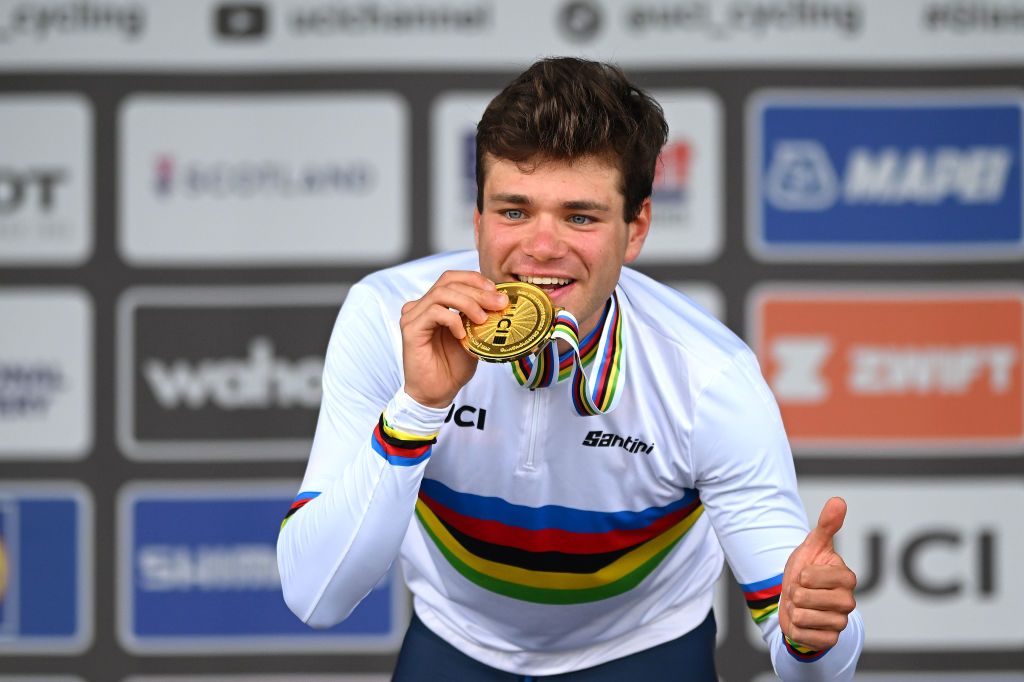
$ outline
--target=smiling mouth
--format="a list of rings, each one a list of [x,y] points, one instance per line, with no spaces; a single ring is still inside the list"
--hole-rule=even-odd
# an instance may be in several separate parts
[[[551,293],[563,287],[573,283],[576,280],[566,278],[547,276],[515,275],[519,281],[535,285],[547,292]]]

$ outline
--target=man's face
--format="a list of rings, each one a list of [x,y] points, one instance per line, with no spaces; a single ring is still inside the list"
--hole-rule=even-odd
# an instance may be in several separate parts
[[[596,157],[586,157],[570,162],[548,161],[518,165],[511,161],[487,157],[483,192],[483,211],[474,211],[474,227],[482,274],[496,282],[531,281],[547,291],[556,307],[563,307],[576,316],[584,336],[597,324],[605,302],[617,284],[623,263],[632,262],[639,254],[650,225],[650,201],[646,199],[637,218],[627,224],[623,218],[624,198],[620,191],[620,172]]]

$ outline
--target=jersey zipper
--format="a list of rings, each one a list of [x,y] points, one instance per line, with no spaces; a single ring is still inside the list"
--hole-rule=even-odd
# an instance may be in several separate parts
[[[534,460],[539,427],[540,404],[545,391],[534,389],[530,391],[533,395],[530,420],[530,434],[528,448],[525,459],[522,466],[523,470],[532,471],[536,470]]]

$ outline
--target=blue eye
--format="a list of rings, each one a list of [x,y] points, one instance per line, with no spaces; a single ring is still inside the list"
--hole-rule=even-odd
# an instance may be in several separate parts
[[[569,217],[569,221],[576,225],[586,225],[591,224],[592,220],[589,216],[579,215],[573,215]]]
[[[508,209],[502,212],[505,217],[511,220],[519,220],[524,219],[525,215],[523,211],[519,209]]]

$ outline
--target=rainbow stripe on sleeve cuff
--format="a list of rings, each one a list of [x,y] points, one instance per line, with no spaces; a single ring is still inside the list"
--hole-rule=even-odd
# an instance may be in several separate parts
[[[830,648],[819,650],[813,649],[797,643],[793,641],[788,637],[783,635],[785,645],[787,650],[793,657],[802,662],[812,662],[818,660],[828,652]]]
[[[778,611],[782,585],[783,574],[779,574],[771,578],[753,583],[741,585],[748,608],[754,621],[759,624]],[[807,647],[792,641],[783,634],[786,649],[793,657],[802,662],[812,662],[821,658],[829,649],[818,650]]]
[[[430,456],[433,444],[436,443],[437,432],[427,436],[420,436],[403,432],[389,425],[383,412],[371,437],[371,445],[374,451],[382,457],[390,464],[398,466],[414,466],[423,462]]]
[[[782,586],[782,573],[773,577],[753,583],[740,585],[753,621],[759,624],[777,612]]]
[[[308,503],[320,495],[321,492],[307,491],[305,492],[300,492],[292,503],[281,524],[280,529],[283,529],[291,517],[300,509]]]

